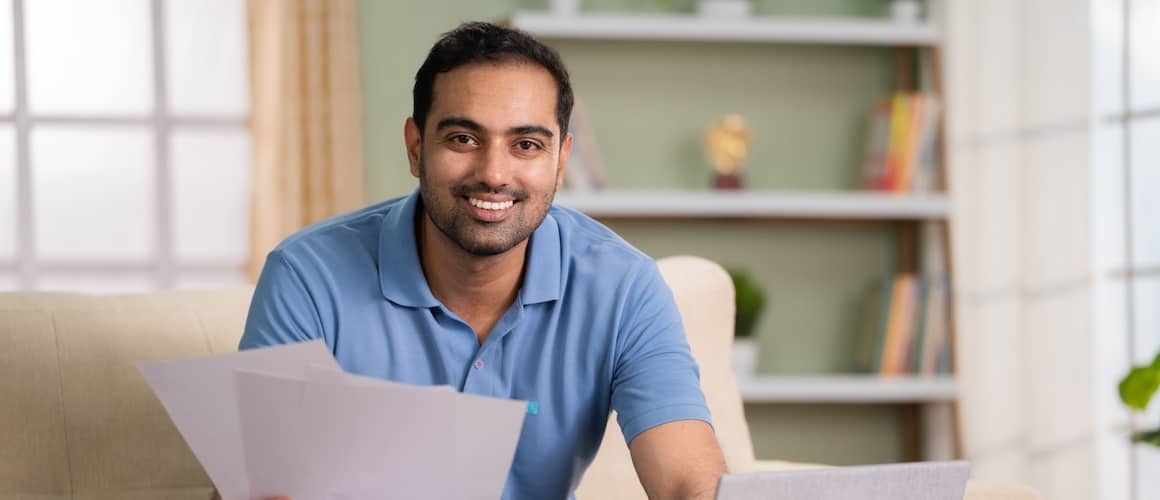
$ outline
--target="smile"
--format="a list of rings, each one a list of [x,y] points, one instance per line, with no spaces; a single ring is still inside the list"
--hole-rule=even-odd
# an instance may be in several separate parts
[[[511,200],[500,202],[491,202],[468,197],[468,202],[473,206],[486,210],[504,210],[513,206],[514,202],[515,201]]]

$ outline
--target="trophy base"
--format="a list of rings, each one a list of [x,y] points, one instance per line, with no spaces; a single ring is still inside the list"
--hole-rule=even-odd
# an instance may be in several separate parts
[[[719,174],[714,177],[714,181],[713,185],[714,189],[723,190],[739,190],[744,189],[743,181],[740,175],[734,174],[729,175]]]

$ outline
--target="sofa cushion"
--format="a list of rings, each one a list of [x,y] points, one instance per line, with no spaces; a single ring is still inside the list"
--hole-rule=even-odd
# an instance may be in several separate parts
[[[7,403],[0,407],[0,497],[33,498],[44,495],[78,499],[133,498],[206,499],[211,483],[135,367],[138,361],[200,356],[236,350],[251,292],[250,288],[226,291],[168,293],[115,296],[34,293],[0,294],[0,397]]]

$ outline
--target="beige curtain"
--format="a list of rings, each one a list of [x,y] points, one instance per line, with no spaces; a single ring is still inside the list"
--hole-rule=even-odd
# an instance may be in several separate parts
[[[358,208],[363,202],[363,159],[356,9],[356,0],[248,0],[250,74],[252,99],[253,173],[250,254],[246,267],[252,279],[257,277],[267,253],[289,234],[321,219]]]

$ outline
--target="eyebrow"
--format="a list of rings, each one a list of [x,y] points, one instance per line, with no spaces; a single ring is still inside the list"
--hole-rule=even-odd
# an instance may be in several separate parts
[[[469,118],[452,116],[442,119],[436,124],[436,130],[440,130],[452,127],[460,127],[475,132],[482,132],[486,130],[481,124]],[[507,131],[512,135],[538,135],[548,139],[553,139],[555,135],[553,132],[545,127],[537,125],[523,125],[512,127]]]

